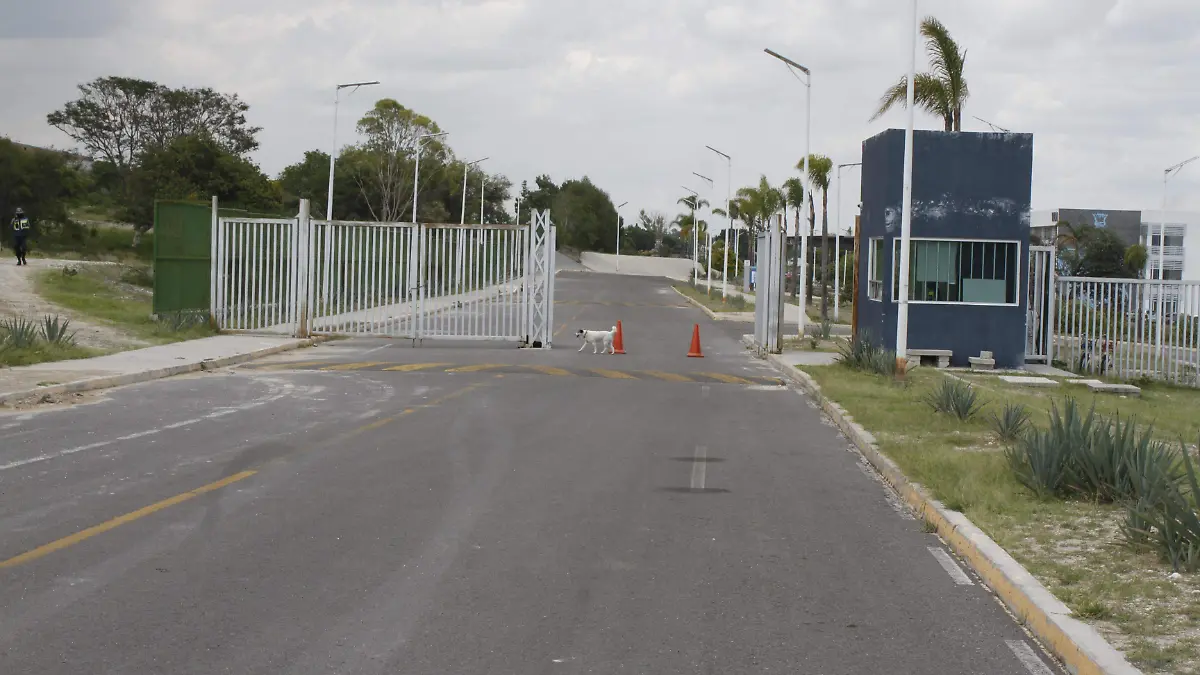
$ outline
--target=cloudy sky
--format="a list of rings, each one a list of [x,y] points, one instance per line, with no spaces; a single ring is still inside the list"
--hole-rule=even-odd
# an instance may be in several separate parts
[[[907,70],[909,13],[907,0],[3,0],[0,11],[0,134],[26,143],[71,147],[71,140],[45,123],[45,115],[73,97],[77,83],[116,74],[237,93],[252,105],[251,120],[264,128],[256,160],[271,176],[312,148],[330,147],[334,83],[378,79],[383,85],[361,90],[342,102],[339,141],[351,143],[352,121],[384,95],[430,116],[452,133],[449,141],[459,157],[492,157],[484,166],[519,183],[543,172],[557,180],[588,175],[631,214],[640,207],[674,213],[683,186],[709,190],[693,171],[714,178],[713,202],[725,199],[726,162],[703,147],[708,144],[733,155],[733,188],[767,177],[774,185],[791,175],[804,149],[804,89],[783,64],[762,53],[767,46],[813,69],[812,149],[841,163],[858,161],[862,140],[888,127],[903,127],[906,118],[900,109],[869,124],[879,94]],[[921,0],[921,13],[938,16],[967,50],[967,77],[973,94],[964,112],[964,130],[989,130],[975,115],[1004,128],[1035,134],[1034,208],[1159,209],[1164,168],[1200,152],[1200,1],[1183,0]],[[1169,208],[1200,210],[1199,161],[1171,180]],[[857,171],[845,170],[843,221],[851,220],[858,193]],[[940,128],[940,121],[919,113],[917,128]]]

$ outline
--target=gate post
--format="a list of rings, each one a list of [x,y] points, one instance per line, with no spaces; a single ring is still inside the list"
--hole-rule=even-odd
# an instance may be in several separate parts
[[[210,282],[209,286],[210,300],[210,312],[209,323],[218,327],[217,318],[218,296],[217,298],[218,271],[221,267],[218,263],[218,242],[219,218],[218,197],[214,195],[211,199],[210,255]]]
[[[295,337],[304,338],[309,336],[310,323],[309,318],[310,302],[309,283],[311,255],[310,241],[311,235],[310,203],[308,199],[300,199],[299,213],[295,221],[291,251],[292,261],[290,286],[292,290],[292,301],[296,308]]]

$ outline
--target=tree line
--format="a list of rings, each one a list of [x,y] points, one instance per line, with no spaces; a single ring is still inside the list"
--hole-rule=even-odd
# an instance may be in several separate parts
[[[69,216],[72,208],[83,206],[106,213],[112,220],[132,225],[140,235],[152,227],[154,200],[207,200],[215,194],[224,206],[267,216],[293,217],[302,198],[310,199],[312,213],[325,216],[330,156],[326,150],[312,149],[271,178],[248,156],[259,147],[260,128],[248,122],[249,105],[236,94],[221,93],[209,88],[170,88],[152,81],[126,77],[102,77],[79,86],[77,97],[47,115],[47,122],[74,140],[80,152],[48,151],[0,138],[0,218],[6,224],[17,206],[23,207],[35,224],[35,234],[67,231],[76,238],[85,230]],[[383,98],[356,122],[357,140],[338,149],[333,191],[335,220],[410,221],[415,175],[419,222],[478,222],[482,203],[484,223],[513,222],[518,216],[509,210],[514,184],[502,174],[490,174],[457,157],[446,135],[421,141],[419,175],[417,171],[417,139],[443,131],[436,121],[389,98]],[[538,176],[532,190],[522,181],[520,222],[529,222],[529,208],[550,208],[562,244],[580,249],[615,252],[616,212],[610,197],[586,176],[557,184],[547,176]]]

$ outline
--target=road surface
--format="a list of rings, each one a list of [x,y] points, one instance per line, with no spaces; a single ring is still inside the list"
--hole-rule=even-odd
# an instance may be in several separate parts
[[[1049,672],[1028,638],[998,604],[888,492],[817,410],[738,345],[738,327],[712,323],[658,280],[583,273],[559,275],[554,350],[347,339],[225,370],[116,389],[71,407],[0,416],[0,673],[479,674],[692,673],[932,674],[1014,675]],[[574,328],[606,328],[622,320],[627,355],[579,354]],[[704,359],[686,357],[694,323],[700,325]]]

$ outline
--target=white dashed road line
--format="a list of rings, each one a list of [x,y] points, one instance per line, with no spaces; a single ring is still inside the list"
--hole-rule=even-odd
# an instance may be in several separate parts
[[[702,491],[705,487],[707,458],[707,450],[705,446],[697,446],[694,455],[694,460],[692,464],[691,480],[690,487],[694,490],[698,489]]]
[[[941,566],[958,585],[973,585],[973,581],[970,578],[951,557],[946,551],[939,547],[934,546],[926,547]]]
[[[1020,640],[1007,640],[1006,643],[1015,655],[1032,675],[1055,675],[1055,671],[1048,667],[1045,663],[1027,642]]]

